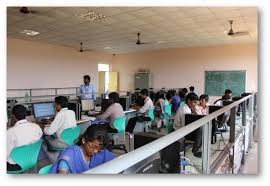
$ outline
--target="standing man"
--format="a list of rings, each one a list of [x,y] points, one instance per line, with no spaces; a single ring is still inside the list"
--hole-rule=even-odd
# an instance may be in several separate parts
[[[88,99],[92,99],[96,100],[96,88],[94,84],[90,84],[91,79],[89,75],[85,75],[83,78],[84,80],[84,85],[81,85],[80,88],[80,95],[81,93],[80,98],[83,100]]]

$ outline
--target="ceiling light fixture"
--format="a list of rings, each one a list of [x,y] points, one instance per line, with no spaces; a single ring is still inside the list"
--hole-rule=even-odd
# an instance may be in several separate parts
[[[75,15],[76,17],[80,17],[88,21],[92,21],[90,22],[100,19],[105,18],[106,16],[100,13],[94,12],[96,11],[89,10],[88,11],[80,13]]]
[[[104,47],[105,50],[109,50],[113,48],[110,47]]]
[[[40,34],[39,32],[30,30],[24,30],[19,33],[22,33],[30,36],[34,36]]]
[[[160,44],[167,43],[164,41],[159,41],[156,43]]]

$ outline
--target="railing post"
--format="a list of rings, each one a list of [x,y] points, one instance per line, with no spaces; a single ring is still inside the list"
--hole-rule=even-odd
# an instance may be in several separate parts
[[[203,174],[210,174],[210,159],[211,143],[210,145],[211,139],[211,132],[210,121],[203,126],[202,130],[203,134],[203,138],[202,140],[203,144],[202,155],[202,168]]]
[[[30,102],[32,102],[32,90],[31,88],[29,94],[30,98]]]
[[[230,143],[234,143],[235,139],[235,127],[236,111],[236,107],[235,105],[232,109],[231,107],[230,117],[229,122],[230,120],[230,136],[229,141]]]
[[[246,144],[246,139],[245,141],[247,133],[246,117],[246,108],[247,110],[246,105],[246,101],[244,101],[242,105],[242,124],[244,132],[243,143],[244,149],[247,149],[244,147],[248,144]],[[241,162],[241,164],[245,164],[245,150],[244,150]]]

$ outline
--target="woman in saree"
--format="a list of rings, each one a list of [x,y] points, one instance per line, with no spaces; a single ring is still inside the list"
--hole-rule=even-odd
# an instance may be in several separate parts
[[[56,162],[52,166],[49,173],[68,174],[79,174],[84,172],[95,167],[113,159],[114,159],[114,155],[109,151],[105,148],[107,140],[107,130],[105,126],[99,125],[92,125],[87,128],[85,133],[81,136],[77,144],[67,147],[59,156]]]

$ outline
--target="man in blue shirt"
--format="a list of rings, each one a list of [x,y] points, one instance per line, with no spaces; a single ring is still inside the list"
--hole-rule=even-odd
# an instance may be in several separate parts
[[[96,90],[96,88],[94,84],[90,84],[91,79],[89,75],[86,75],[82,78],[84,78],[84,85],[81,85],[80,88],[80,94],[83,94],[79,96],[81,97],[80,98],[83,100],[88,99],[92,99],[96,100],[96,94],[95,96]]]

